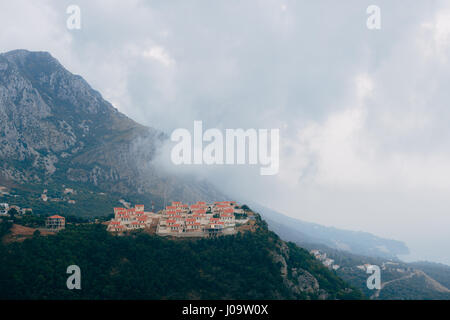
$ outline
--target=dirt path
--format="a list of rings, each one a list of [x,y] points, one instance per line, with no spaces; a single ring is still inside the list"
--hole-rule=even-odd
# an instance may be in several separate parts
[[[381,285],[381,288],[374,293],[370,298],[371,299],[377,299],[379,296],[381,291],[385,286],[394,282],[400,281],[406,279],[413,277],[415,275],[419,275],[418,270],[415,270],[415,271],[409,274],[402,277],[385,282],[384,281]]]
[[[449,289],[434,279],[429,276],[424,272],[421,270],[417,270],[420,275],[424,276],[428,284],[430,284],[436,291],[445,293],[449,293],[450,291]]]
[[[414,270],[413,272],[409,274],[402,277],[385,282],[381,284],[381,289],[376,291],[370,298],[371,299],[377,299],[379,296],[381,291],[385,286],[394,282],[399,281],[410,278],[414,276],[423,276],[428,284],[435,290],[439,292],[449,293],[450,291],[450,290],[434,279],[429,276],[421,270]]]

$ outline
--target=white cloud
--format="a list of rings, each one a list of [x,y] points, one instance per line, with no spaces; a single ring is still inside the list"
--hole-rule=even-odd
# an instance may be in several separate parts
[[[450,48],[450,7],[447,3],[437,11],[431,19],[426,21],[421,24],[421,30],[426,37],[419,39],[423,51],[426,56],[431,58],[436,57],[447,63],[448,61],[448,51]]]
[[[167,67],[171,67],[175,65],[175,60],[170,57],[170,56],[163,47],[159,46],[152,46],[152,47],[142,52],[142,55],[147,58],[153,59],[157,61]]]

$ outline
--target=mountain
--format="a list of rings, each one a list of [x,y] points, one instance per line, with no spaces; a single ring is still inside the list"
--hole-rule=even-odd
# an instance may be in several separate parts
[[[34,212],[40,213],[57,212],[72,215],[96,216],[110,214],[113,206],[119,205],[120,199],[135,203],[143,203],[149,208],[153,201],[157,208],[163,207],[165,200],[180,200],[185,202],[222,200],[226,197],[206,181],[200,181],[194,177],[176,176],[164,171],[152,162],[157,155],[160,146],[168,138],[164,133],[138,124],[121,113],[108,102],[81,77],[68,72],[50,53],[15,50],[0,55],[0,191],[8,187],[8,192],[0,194],[0,201],[33,208]],[[345,231],[295,220],[262,207],[257,207],[272,228],[286,239],[299,243],[322,243],[332,247],[346,249],[358,254],[390,256],[405,252],[407,248],[400,242],[382,239],[366,233]],[[41,201],[41,195],[44,189],[48,190],[46,194],[48,201]],[[72,193],[66,195],[65,188],[74,189]]]
[[[68,225],[67,229],[55,235],[43,236],[35,234],[32,238],[21,242],[0,245],[0,299],[359,299],[363,297],[360,291],[352,287],[326,268],[305,250],[292,243],[286,243],[268,229],[264,221],[257,215],[255,232],[246,231],[235,235],[195,240],[172,240],[142,232],[133,232],[126,236],[115,236],[107,232],[103,224]],[[66,290],[67,266],[74,264],[80,267],[81,273],[81,290]]]
[[[62,190],[63,186],[74,187],[78,190],[78,198],[85,200],[115,202],[121,197],[137,198],[149,206],[152,200],[161,207],[165,199],[175,199],[188,201],[199,200],[213,200],[224,199],[223,195],[206,182],[191,178],[176,177],[155,167],[152,162],[157,154],[158,148],[167,138],[164,133],[138,124],[121,113],[108,102],[81,77],[70,73],[54,58],[48,52],[32,52],[24,50],[15,50],[0,55],[0,186],[9,187],[12,194],[16,193],[29,200],[24,205],[37,205],[31,200],[39,197],[43,189]],[[95,211],[91,212],[89,207],[83,208],[83,214],[102,214],[94,205]],[[106,200],[97,199],[99,193],[106,194]]]
[[[382,238],[366,232],[343,230],[332,227],[328,227],[313,223],[307,222],[289,217],[266,207],[251,203],[251,206],[255,208],[263,217],[268,223],[271,229],[279,235],[283,240],[295,242],[300,245],[315,244],[320,244],[328,247],[342,250],[361,255],[377,257],[394,258],[398,255],[402,254],[406,254],[410,251],[405,244],[400,241]]]
[[[82,222],[81,216],[91,217],[111,214],[112,207],[130,202],[162,207],[167,200],[180,200],[185,202],[225,200],[225,196],[208,182],[185,176],[176,176],[163,170],[154,163],[161,145],[168,139],[164,133],[138,124],[121,113],[110,104],[81,77],[68,71],[48,53],[17,50],[0,54],[0,201],[32,208],[34,213],[62,213],[72,222]],[[326,227],[292,218],[244,200],[258,211],[280,237],[262,227],[259,233],[208,241],[191,242],[172,242],[146,235],[136,235],[122,239],[110,236],[99,226],[83,226],[51,237],[37,237],[20,244],[13,244],[0,253],[0,288],[16,288],[25,297],[61,297],[55,278],[49,278],[52,270],[59,270],[66,263],[77,261],[87,267],[88,279],[95,279],[96,263],[111,272],[101,277],[98,287],[87,292],[87,297],[103,297],[108,291],[101,291],[104,285],[112,290],[109,298],[144,297],[172,298],[181,297],[222,298],[227,297],[252,298],[347,298],[359,296],[332,272],[326,269],[304,250],[282,240],[290,241],[307,248],[340,249],[338,256],[348,256],[349,252],[360,255],[390,259],[409,250],[402,242],[380,238],[365,232],[355,232]],[[406,267],[416,270],[411,276],[392,283],[380,292],[379,298],[400,297],[446,297],[448,285],[448,270],[441,266],[423,265]],[[135,292],[127,278],[131,269],[136,284],[156,285],[156,279],[144,280],[137,271],[155,271],[171,289],[166,295],[141,287]],[[338,274],[363,291],[366,274],[355,266],[369,258],[358,258],[350,266],[338,270]],[[166,275],[157,262],[161,261],[170,266],[179,266],[191,258],[204,266],[197,272],[192,264],[178,272],[176,268]],[[202,290],[186,290],[176,286],[176,281],[187,281],[186,277],[206,285]],[[32,283],[35,290],[28,293],[17,278]],[[39,290],[39,286],[48,282],[54,285],[49,294]],[[231,262],[215,258],[214,251],[233,257]],[[81,254],[68,244],[72,240],[80,245]],[[152,262],[141,259],[135,248],[139,248]],[[24,261],[33,268],[26,272],[18,265]],[[6,224],[1,223],[0,234],[6,233]],[[124,283],[128,283],[127,290],[117,289]],[[18,297],[8,291],[3,297]],[[41,264],[50,274],[46,274],[39,268]],[[89,261],[91,257],[97,257],[94,264]],[[110,260],[103,255],[113,253]],[[408,291],[409,285],[418,290]],[[390,275],[395,278],[395,269]]]

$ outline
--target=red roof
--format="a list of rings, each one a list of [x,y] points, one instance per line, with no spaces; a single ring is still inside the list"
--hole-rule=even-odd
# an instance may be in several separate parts
[[[216,207],[219,208],[228,208],[231,206],[227,204],[217,204]]]
[[[234,201],[218,201],[213,203],[216,205],[228,205],[228,206],[236,204],[236,202]]]
[[[223,213],[219,216],[224,217],[231,217],[234,215],[228,214]]]
[[[66,219],[64,217],[57,215],[52,215],[54,216],[50,216],[49,218],[56,219]]]

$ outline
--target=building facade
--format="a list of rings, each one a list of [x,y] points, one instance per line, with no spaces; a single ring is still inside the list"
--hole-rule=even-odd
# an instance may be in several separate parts
[[[189,237],[212,237],[236,233],[236,223],[234,214],[234,210],[238,207],[234,201],[229,201],[215,202],[211,204],[201,201],[191,205],[178,202],[173,202],[163,210],[157,228],[157,234],[164,236]]]
[[[65,218],[61,216],[57,215],[55,215],[48,217],[46,220],[46,228],[50,230],[58,231],[64,229],[65,229]]]
[[[139,229],[143,229],[149,227],[152,223],[157,217],[153,212],[144,212],[144,205],[136,205],[135,207],[130,209],[122,208],[114,208],[114,218],[109,222],[107,230],[111,232],[121,232],[134,230]]]

